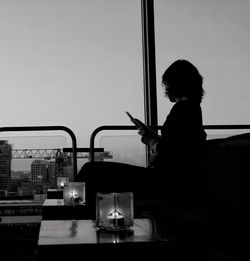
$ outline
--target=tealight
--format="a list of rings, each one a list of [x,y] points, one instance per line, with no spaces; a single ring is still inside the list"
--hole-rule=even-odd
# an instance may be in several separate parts
[[[64,199],[65,205],[71,205],[84,204],[85,202],[85,183],[83,182],[70,182],[66,185],[65,185],[63,190],[64,194]]]
[[[126,230],[130,229],[133,225],[133,192],[126,192],[122,193],[96,193],[96,226],[103,230],[110,230],[115,231]]]

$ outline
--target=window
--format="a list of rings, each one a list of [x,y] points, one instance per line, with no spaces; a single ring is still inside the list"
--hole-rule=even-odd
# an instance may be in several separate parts
[[[97,0],[72,1],[64,0],[23,0],[22,2],[16,1],[0,1],[0,29],[2,40],[0,44],[1,59],[0,64],[0,94],[2,98],[0,104],[1,126],[57,125],[64,125],[72,129],[77,137],[78,147],[88,147],[90,134],[98,126],[108,124],[131,124],[123,111],[128,110],[140,117],[143,117],[143,77],[141,33],[141,16],[140,1],[107,0],[103,1]]]
[[[127,109],[139,118],[143,118],[143,71],[141,29],[141,10],[140,1],[107,0],[103,1],[97,0],[40,0],[36,1],[28,0],[20,1],[0,1],[0,31],[2,38],[0,45],[1,58],[0,65],[1,74],[0,79],[0,110],[1,126],[40,126],[63,125],[71,129],[76,134],[78,147],[89,147],[89,139],[93,130],[100,125],[110,125],[131,124],[125,113]],[[1,173],[0,185],[5,185],[0,189],[0,193],[3,197],[12,192],[11,186],[19,189],[21,194],[31,190],[45,180],[48,173],[53,173],[53,166],[47,159],[35,158],[30,159],[28,169],[21,167],[14,170],[11,154],[6,152],[4,158],[0,160],[1,165],[5,168],[7,174]],[[1,134],[0,139],[3,144],[1,149],[17,148],[16,144]],[[43,143],[38,143],[31,146],[26,138],[27,143],[17,149],[47,149]],[[63,141],[60,148],[69,147],[68,143]],[[13,181],[16,176],[22,176],[22,179]],[[36,163],[44,168],[36,168]]]
[[[250,2],[246,0],[238,1],[217,0],[207,1],[193,0],[189,1],[181,0],[177,1],[171,0],[156,0],[155,5],[156,52],[157,68],[158,98],[159,124],[162,124],[166,116],[172,105],[170,102],[166,101],[160,85],[161,76],[165,69],[176,59],[185,59],[189,60],[195,64],[204,78],[204,88],[206,93],[202,103],[204,124],[249,124],[249,115],[250,105],[249,101],[250,95],[249,87],[250,81],[249,77],[250,59],[250,36],[249,32],[250,22],[248,11],[250,7]]]

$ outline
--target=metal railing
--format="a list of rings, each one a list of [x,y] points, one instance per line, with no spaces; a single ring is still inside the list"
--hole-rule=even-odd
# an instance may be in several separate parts
[[[137,128],[133,125],[104,125],[96,128],[92,133],[90,137],[90,162],[94,162],[95,140],[97,134],[102,131],[109,130],[137,130]],[[204,125],[204,129],[207,130],[233,130],[240,129],[238,130],[250,129],[250,125],[243,124],[241,125]],[[159,130],[163,127],[161,126],[153,126],[155,127],[151,127],[156,130]]]
[[[17,127],[0,127],[0,132],[15,132],[24,131],[22,132],[29,131],[63,131],[67,132],[70,136],[72,140],[72,149],[73,167],[73,172],[74,180],[76,180],[77,174],[77,144],[76,137],[72,130],[67,127],[63,126],[21,126]]]

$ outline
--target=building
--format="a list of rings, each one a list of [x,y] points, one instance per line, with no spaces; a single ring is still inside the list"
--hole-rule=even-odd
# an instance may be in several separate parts
[[[18,189],[17,190],[18,196],[29,196],[33,195],[33,190],[31,181],[23,181],[22,183],[21,181],[21,186],[16,188]]]
[[[0,140],[0,190],[10,192],[11,190],[11,167],[12,153],[12,149],[10,143],[9,145],[7,140]]]
[[[0,229],[3,225],[32,224],[38,224],[41,222],[42,216],[42,203],[38,201],[30,200],[8,200],[6,201],[0,201]]]
[[[48,161],[42,160],[34,160],[31,165],[31,182],[33,187],[42,187],[47,185],[48,181]]]
[[[48,167],[48,186],[51,188],[56,188],[56,173],[55,169],[56,169],[55,161],[50,161]]]
[[[65,153],[61,153],[57,155],[55,161],[55,178],[60,177],[69,177],[69,180],[70,182],[73,181],[73,173],[72,162],[72,158],[70,155],[70,154]]]

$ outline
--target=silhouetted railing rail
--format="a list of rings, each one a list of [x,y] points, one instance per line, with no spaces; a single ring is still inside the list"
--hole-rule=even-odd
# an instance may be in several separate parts
[[[98,133],[102,131],[109,130],[137,130],[137,128],[133,125],[104,125],[96,128],[92,133],[90,137],[90,161],[93,162],[94,162],[94,158],[95,142],[95,138]],[[204,125],[204,129],[207,130],[233,130],[240,129],[238,130],[249,129],[250,131],[250,125],[246,125],[242,124],[243,125]],[[150,127],[156,130],[159,130],[163,127],[161,126],[153,126],[155,127]]]
[[[72,150],[73,166],[73,170],[74,180],[76,180],[77,174],[77,144],[76,137],[73,131],[67,127],[63,126],[22,126],[16,127],[0,127],[0,132],[16,132],[23,131],[21,132],[32,131],[63,131],[67,132],[70,136],[72,140]]]

